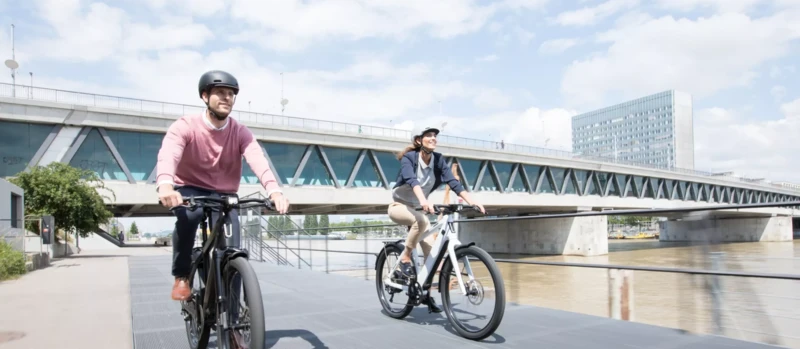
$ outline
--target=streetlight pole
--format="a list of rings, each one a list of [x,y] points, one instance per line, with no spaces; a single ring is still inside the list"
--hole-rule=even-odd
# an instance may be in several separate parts
[[[11,69],[12,85],[12,97],[16,97],[16,85],[15,80],[16,76],[15,74],[16,70],[19,66],[15,59],[15,55],[14,32],[14,24],[11,24],[11,34],[12,58],[4,62],[7,67]]]

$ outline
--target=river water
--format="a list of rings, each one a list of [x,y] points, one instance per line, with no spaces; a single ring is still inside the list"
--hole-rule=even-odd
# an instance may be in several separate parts
[[[571,256],[540,256],[495,254],[494,258],[626,265],[712,269],[711,253],[719,253],[721,267],[725,270],[791,274],[800,274],[800,240],[789,242],[755,242],[708,245],[650,240],[609,240],[609,255],[591,257]],[[800,320],[800,281],[730,277],[720,277],[722,335],[751,341],[776,344],[793,348],[800,348],[800,334],[797,330]],[[508,301],[605,317],[609,316],[609,285],[608,271],[603,269],[499,263],[505,282]],[[709,286],[710,277],[685,274],[634,271],[633,276],[633,321],[685,330],[696,333],[715,333],[711,292]],[[375,257],[361,252],[377,253],[383,244],[382,240],[328,240],[327,245],[324,240],[289,240],[284,241],[290,249],[316,249],[321,251],[300,251],[300,268],[309,268],[308,263],[316,270],[335,272],[373,280]],[[284,248],[280,252],[297,268],[298,256]]]

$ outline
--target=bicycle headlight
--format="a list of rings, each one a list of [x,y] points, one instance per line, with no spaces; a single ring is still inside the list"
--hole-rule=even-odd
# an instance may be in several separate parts
[[[238,197],[229,196],[228,198],[227,196],[227,203],[230,205],[234,205],[238,203]]]

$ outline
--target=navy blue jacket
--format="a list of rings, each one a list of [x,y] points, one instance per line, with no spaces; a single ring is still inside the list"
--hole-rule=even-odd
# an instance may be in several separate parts
[[[437,189],[443,182],[447,183],[454,192],[458,195],[465,190],[462,184],[455,178],[441,153],[433,152],[433,157],[432,162],[435,182],[431,192]],[[416,185],[420,185],[416,175],[419,157],[419,151],[413,150],[404,154],[400,161],[401,163],[401,168],[396,180],[395,188],[405,184],[410,184],[412,188]],[[426,196],[431,193],[425,193]]]

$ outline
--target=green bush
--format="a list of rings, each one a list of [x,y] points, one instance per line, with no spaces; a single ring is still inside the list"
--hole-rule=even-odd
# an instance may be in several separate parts
[[[25,265],[25,258],[23,253],[12,248],[12,246],[3,241],[0,241],[0,280],[5,280],[14,276],[23,274],[26,272]]]

